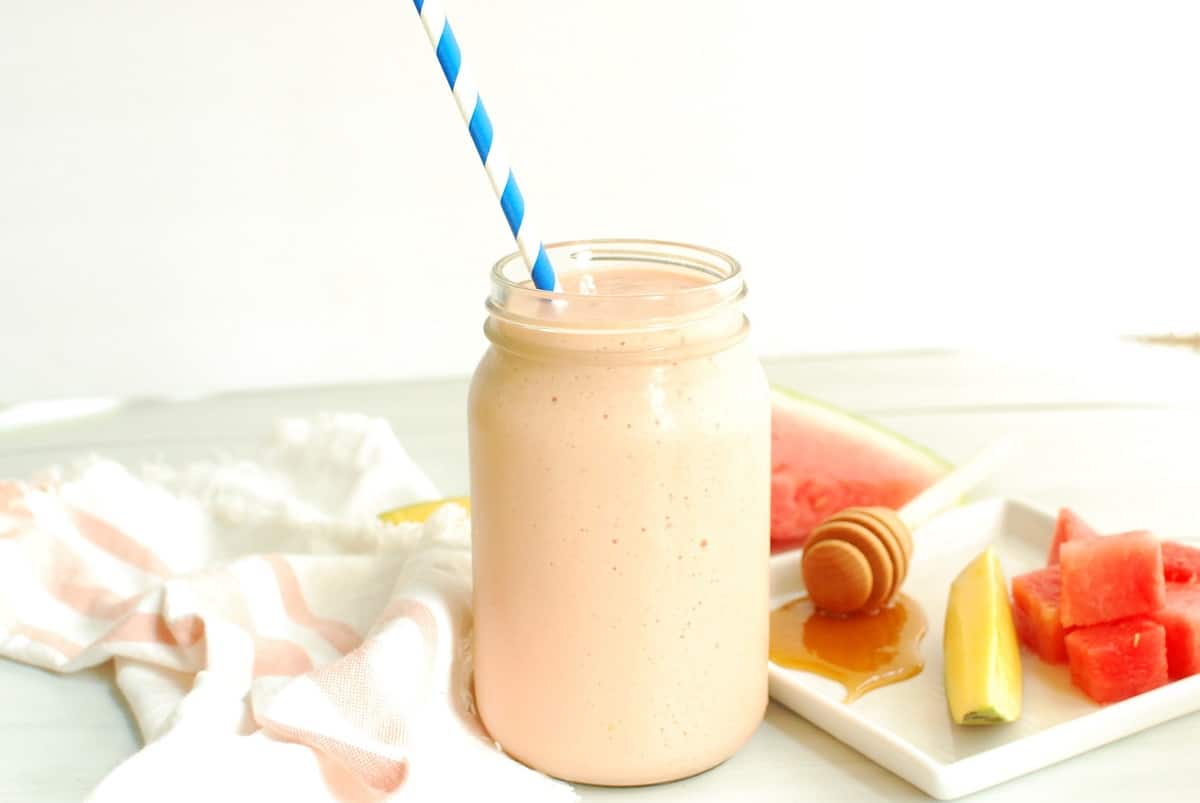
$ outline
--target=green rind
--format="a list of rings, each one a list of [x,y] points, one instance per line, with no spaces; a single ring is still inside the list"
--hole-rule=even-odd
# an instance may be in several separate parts
[[[841,408],[829,403],[778,385],[771,385],[773,401],[782,401],[785,405],[815,408],[857,426],[858,430],[874,434],[881,442],[889,442],[905,451],[918,454],[933,466],[946,473],[954,468],[953,464],[927,447],[917,443],[872,420]]]
[[[1014,715],[1010,712],[1001,712],[993,708],[984,710],[970,712],[966,714],[962,722],[956,724],[967,725],[989,725],[1010,723],[1016,721],[1019,717],[1019,713]]]

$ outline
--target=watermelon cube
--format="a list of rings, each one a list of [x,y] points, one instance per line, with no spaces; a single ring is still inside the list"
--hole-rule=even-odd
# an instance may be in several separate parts
[[[1137,531],[1112,536],[1070,541],[1063,544],[1060,552],[1062,584],[1060,614],[1063,627],[1087,626],[1150,613],[1162,607],[1165,599],[1165,585],[1161,550],[1157,539],[1149,532]]]
[[[1014,621],[1020,640],[1043,660],[1052,663],[1067,663],[1067,656],[1064,638],[1065,632],[1060,620],[1061,574],[1060,566],[1049,566],[1043,569],[1016,576],[1012,579],[1013,610]]]
[[[1059,563],[1061,546],[1070,541],[1100,537],[1099,534],[1080,517],[1068,508],[1062,508],[1059,512],[1048,557],[1047,565],[1055,565]]]
[[[1165,629],[1160,623],[1145,617],[1137,617],[1117,622],[1083,627],[1068,633],[1065,639],[1072,682],[1097,703],[1115,702],[1167,684],[1168,679]]]
[[[1163,557],[1165,580],[1169,583],[1193,583],[1200,584],[1200,548],[1190,546],[1176,542],[1164,541],[1161,546]]]
[[[1193,584],[1167,583],[1165,608],[1153,613],[1151,617],[1165,628],[1168,671],[1169,677],[1173,680],[1200,673],[1200,585]]]

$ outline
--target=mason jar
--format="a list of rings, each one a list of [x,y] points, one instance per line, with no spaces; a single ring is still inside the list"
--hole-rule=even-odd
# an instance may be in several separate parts
[[[770,417],[767,381],[747,341],[748,323],[741,307],[746,288],[738,264],[726,254],[696,246],[647,240],[595,240],[558,243],[546,248],[561,283],[556,293],[535,290],[517,253],[494,266],[485,332],[491,344],[474,374],[469,401],[469,424],[474,592],[474,688],[483,725],[507,753],[540,771],[566,780],[603,785],[636,785],[672,780],[706,770],[734,754],[761,721],[767,699]]]

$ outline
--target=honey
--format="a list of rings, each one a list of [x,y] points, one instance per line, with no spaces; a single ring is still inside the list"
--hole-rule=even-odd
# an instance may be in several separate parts
[[[925,615],[916,602],[902,593],[891,605],[870,614],[834,615],[818,611],[808,597],[800,597],[773,611],[770,620],[770,659],[780,666],[814,673],[840,683],[847,691],[844,702],[852,702],[871,690],[905,680],[919,674],[924,668],[920,647],[928,626]]]

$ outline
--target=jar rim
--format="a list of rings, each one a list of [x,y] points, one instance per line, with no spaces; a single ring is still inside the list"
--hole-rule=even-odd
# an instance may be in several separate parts
[[[744,285],[741,265],[734,257],[718,249],[675,241],[647,238],[593,238],[560,241],[544,244],[547,253],[562,252],[570,259],[576,259],[583,249],[591,250],[598,246],[606,252],[604,259],[635,259],[642,262],[664,264],[700,270],[714,277],[714,281],[669,291],[603,294],[601,298],[648,299],[668,296],[681,297],[700,294],[740,296]],[[494,264],[491,273],[492,283],[506,294],[517,293],[528,298],[561,299],[597,299],[596,295],[578,292],[540,290],[533,287],[527,273],[518,281],[506,275],[506,271],[519,263],[524,270],[523,258],[519,250],[504,256]],[[556,268],[561,269],[562,261],[554,263]]]

